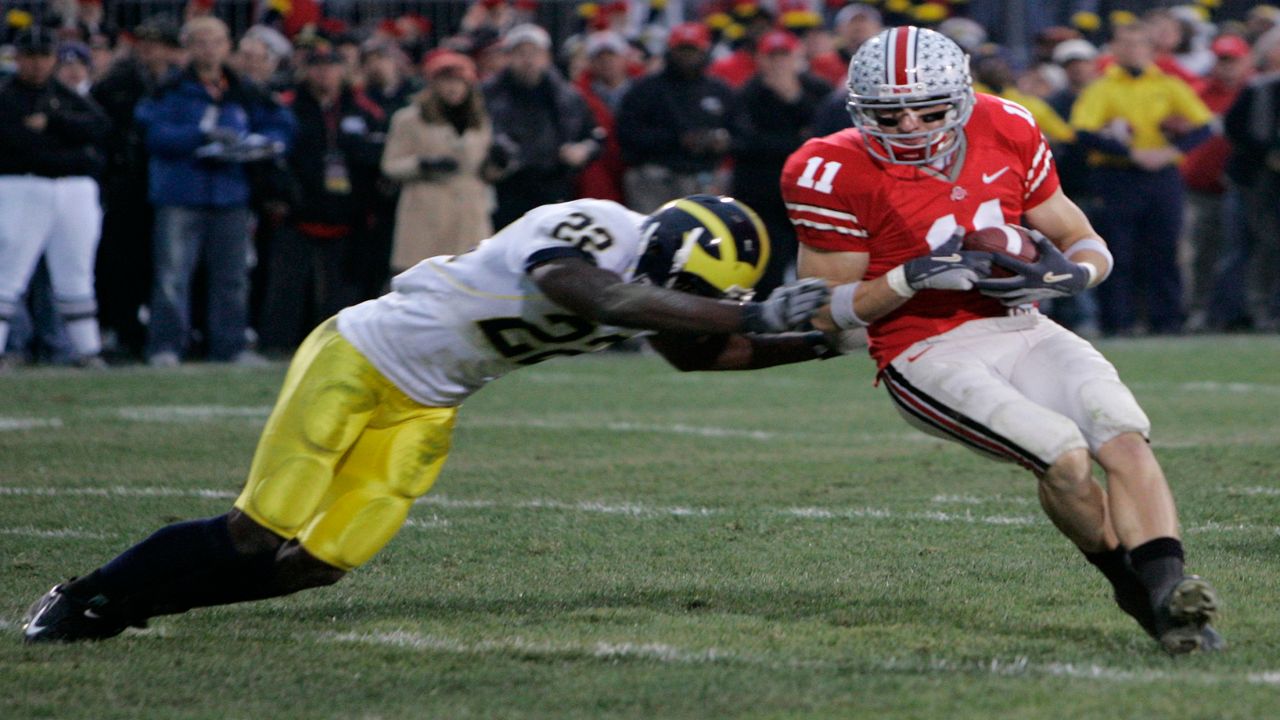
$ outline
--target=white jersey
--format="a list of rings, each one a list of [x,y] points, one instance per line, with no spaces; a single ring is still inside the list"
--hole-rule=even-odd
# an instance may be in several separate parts
[[[338,314],[338,330],[389,380],[417,402],[434,407],[454,406],[492,380],[518,368],[554,357],[597,351],[643,331],[596,324],[565,310],[544,296],[526,273],[530,264],[557,257],[585,253],[596,266],[632,280],[644,246],[639,227],[645,217],[611,201],[587,199],[536,208],[465,254],[429,258],[393,278],[389,294],[345,309]]]

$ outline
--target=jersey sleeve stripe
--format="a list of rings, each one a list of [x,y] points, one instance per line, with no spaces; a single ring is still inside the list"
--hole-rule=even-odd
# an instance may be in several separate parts
[[[1048,147],[1042,138],[1036,152],[1030,164],[1032,171],[1038,166],[1044,154],[1048,151]]]
[[[819,206],[800,203],[786,203],[786,209],[797,212],[806,212],[825,217],[841,220],[846,220],[855,225],[859,222],[856,216],[850,213],[842,212]]]
[[[1052,156],[1051,151],[1046,151],[1043,162],[1041,163],[1039,172],[1027,190],[1024,197],[1029,197],[1038,189],[1048,176],[1050,170],[1052,166],[1051,160]]]
[[[582,259],[595,266],[596,260],[591,254],[572,246],[562,247],[544,247],[530,254],[526,259],[524,265],[526,273],[536,266],[551,260],[568,257],[574,257]]]
[[[859,230],[825,223],[821,223],[801,218],[792,218],[793,225],[800,227],[807,227],[818,231],[831,232],[850,236],[863,238],[868,237],[868,233],[864,230]]]

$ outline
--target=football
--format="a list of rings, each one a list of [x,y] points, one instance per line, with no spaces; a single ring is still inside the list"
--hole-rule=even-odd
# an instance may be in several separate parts
[[[966,250],[1005,254],[1026,262],[1035,262],[1038,258],[1039,252],[1028,229],[1016,225],[1006,224],[975,230],[964,236],[962,248]],[[993,265],[991,276],[996,277],[1010,277],[1013,273],[1007,269],[997,265]]]

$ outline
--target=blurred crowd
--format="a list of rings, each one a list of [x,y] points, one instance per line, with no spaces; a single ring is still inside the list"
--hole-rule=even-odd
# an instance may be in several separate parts
[[[101,367],[108,361],[170,366],[195,359],[251,365],[292,350],[317,323],[340,308],[381,294],[390,276],[428,256],[461,253],[534,206],[581,197],[609,198],[646,213],[672,198],[699,192],[733,194],[758,211],[773,237],[775,256],[758,292],[765,294],[794,274],[795,240],[778,187],[782,164],[806,139],[847,129],[845,71],[853,51],[888,24],[933,26],[967,50],[978,89],[1025,106],[1051,141],[1066,192],[1085,208],[1117,259],[1112,278],[1095,292],[1045,310],[1083,334],[1125,335],[1211,331],[1277,331],[1280,313],[1280,9],[1260,4],[1241,17],[1214,22],[1210,2],[1100,17],[1080,12],[1034,33],[1029,59],[993,43],[961,3],[699,2],[696,18],[673,22],[659,1],[640,20],[626,1],[579,4],[580,31],[557,36],[536,22],[536,4],[520,0],[476,0],[446,33],[416,15],[382,16],[355,25],[324,17],[317,3],[261,3],[250,25],[234,34],[211,2],[191,1],[177,14],[156,14],[125,30],[106,28],[99,0],[58,1],[45,17],[9,11],[0,56],[0,368],[33,361]]]

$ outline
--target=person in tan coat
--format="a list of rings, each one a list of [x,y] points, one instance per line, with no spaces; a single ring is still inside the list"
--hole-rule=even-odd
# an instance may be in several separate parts
[[[492,130],[477,83],[474,63],[464,55],[448,50],[430,54],[423,65],[429,87],[393,116],[381,164],[384,175],[402,184],[397,211],[391,265],[397,273],[430,256],[463,253],[491,234],[492,188],[483,175],[492,139]]]

